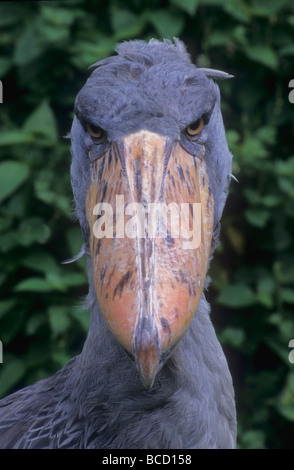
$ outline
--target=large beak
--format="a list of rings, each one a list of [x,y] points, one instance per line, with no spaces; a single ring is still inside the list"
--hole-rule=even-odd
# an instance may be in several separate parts
[[[87,214],[91,235],[91,251],[96,293],[102,313],[108,326],[121,345],[134,356],[144,386],[150,389],[157,373],[187,329],[197,308],[205,280],[210,249],[213,223],[213,198],[209,191],[208,180],[203,159],[187,153],[178,142],[172,143],[169,139],[154,133],[144,130],[126,137],[119,143],[113,144],[110,150],[93,163],[91,184],[87,196]]]

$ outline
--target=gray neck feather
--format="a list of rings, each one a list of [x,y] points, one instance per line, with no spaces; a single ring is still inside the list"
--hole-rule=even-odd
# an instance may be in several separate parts
[[[231,378],[223,351],[217,339],[209,315],[210,309],[203,294],[194,318],[188,330],[171,357],[159,373],[151,391],[146,391],[142,385],[134,362],[118,344],[108,329],[97,304],[91,266],[89,266],[89,277],[90,287],[87,304],[91,307],[91,326],[83,350],[76,363],[74,375],[75,381],[71,399],[78,402],[81,416],[85,412],[89,417],[89,402],[93,407],[93,420],[96,415],[95,429],[99,429],[99,421],[103,422],[103,432],[93,440],[93,445],[108,447],[120,446],[130,448],[135,446],[152,448],[189,448],[234,447],[235,437],[235,420],[234,395]],[[83,410],[83,404],[87,401],[87,410]]]

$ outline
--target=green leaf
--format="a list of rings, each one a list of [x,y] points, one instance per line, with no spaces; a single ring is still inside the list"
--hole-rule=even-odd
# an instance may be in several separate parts
[[[251,11],[244,1],[240,0],[227,0],[223,2],[222,1],[222,6],[225,11],[231,16],[237,20],[247,23],[250,21],[251,17]]]
[[[93,43],[91,43],[84,41],[80,41],[72,46],[71,51],[71,61],[77,68],[82,69],[84,74],[85,69],[112,53],[115,46],[116,38],[100,35],[98,35],[94,38]]]
[[[231,285],[227,287],[222,291],[217,299],[218,303],[230,307],[240,308],[245,307],[252,306],[255,302],[255,296],[251,289],[246,285],[241,283],[239,284]]]
[[[45,318],[44,313],[36,313],[28,319],[25,326],[25,330],[27,335],[31,336],[35,334],[41,326],[42,327],[45,323]]]
[[[49,292],[53,290],[55,290],[54,289],[50,283],[46,280],[42,278],[38,277],[30,277],[18,283],[15,288],[15,291],[20,292]]]
[[[28,133],[40,134],[53,143],[54,143],[58,140],[58,136],[56,122],[55,117],[49,105],[47,100],[43,100],[40,104],[34,111],[27,119],[24,124],[23,130]]]
[[[287,6],[292,6],[291,0],[278,0],[280,1],[274,0],[252,0],[252,6],[254,14],[268,17],[269,16],[278,13],[279,10],[286,7]]]
[[[282,55],[294,55],[294,44],[287,44],[287,45],[282,47],[279,52],[281,56]]]
[[[80,253],[83,243],[83,239],[80,227],[71,227],[66,233],[66,237],[67,245],[69,248],[71,257],[75,257]],[[87,269],[86,262],[86,258],[85,254],[82,258],[78,259],[75,263],[86,271]],[[62,260],[65,261],[67,260]]]
[[[276,138],[276,129],[270,126],[264,126],[260,128],[259,128],[256,133],[255,136],[259,139],[264,143],[268,145],[274,145]]]
[[[287,345],[283,344],[282,343],[282,342],[277,341],[270,338],[265,338],[265,342],[269,347],[272,351],[274,351],[279,358],[288,366],[289,366],[289,357],[288,359],[289,351]]]
[[[29,177],[30,172],[29,168],[25,163],[14,161],[5,161],[0,163],[0,202],[17,190],[22,183]]]
[[[255,430],[252,430],[254,429],[243,432],[241,436],[241,441],[242,449],[263,449],[265,446],[265,440],[266,436],[264,432],[263,431]]]
[[[273,69],[277,69],[279,64],[278,58],[274,50],[267,46],[263,45],[251,45],[247,47],[246,46],[245,51],[247,57],[256,62]]]
[[[35,253],[30,253],[23,258],[22,257],[21,264],[30,269],[38,271],[45,273],[49,272],[53,272],[57,273],[60,271],[60,267],[57,263],[53,256],[46,252],[33,252]]]
[[[285,417],[287,420],[292,421],[294,422],[294,373],[290,372],[288,375],[285,385],[278,399],[277,406],[277,408],[281,415]]]
[[[171,0],[171,3],[177,7],[181,9],[190,15],[194,15],[196,12],[198,6],[201,2],[201,0]]]
[[[84,285],[86,282],[87,284],[87,277],[82,273],[70,272],[72,273],[64,273],[63,278],[63,283],[68,287],[72,287]]]
[[[60,42],[64,41],[69,38],[70,31],[67,27],[57,26],[49,24],[43,24],[41,28],[41,33],[44,38],[45,38],[46,42],[52,43],[56,43],[56,45],[60,47]]]
[[[48,226],[44,222],[41,218],[37,217],[30,217],[32,218],[25,219],[20,225],[18,230],[17,237],[19,244],[24,246],[28,246],[36,242],[41,243],[45,243],[50,236],[50,230]]]
[[[68,26],[72,24],[76,17],[76,11],[68,8],[63,8],[59,6],[57,9],[55,5],[51,6],[42,4],[42,17],[47,21],[58,27],[65,25]],[[84,12],[78,12],[78,16],[82,16]]]
[[[4,2],[0,3],[0,25],[1,27],[8,26],[12,25],[18,22],[23,22],[25,10],[23,5],[19,2],[17,4],[13,4],[13,2]]]
[[[139,16],[135,14],[129,10],[116,7],[113,7],[111,11],[111,21],[112,25],[115,35],[114,35],[116,40],[120,40],[126,38],[130,38],[135,36],[139,36],[145,24],[145,19],[144,15]]]
[[[280,293],[281,298],[284,302],[289,303],[294,303],[294,289],[284,288],[283,288]]]
[[[257,301],[264,305],[264,306],[269,308],[273,307],[273,297],[275,286],[274,280],[270,277],[261,277],[257,282]]]
[[[14,299],[6,299],[8,300],[4,300],[0,301],[0,317],[4,316],[4,315],[12,309],[16,304],[16,300]],[[0,338],[1,340],[1,335]]]
[[[0,135],[0,146],[8,146],[20,144],[25,144],[33,142],[34,138],[33,134],[29,132],[21,130],[10,130],[12,131],[1,132]]]
[[[70,312],[70,316],[74,318],[79,324],[82,328],[84,332],[85,333],[87,333],[89,331],[90,321],[90,313],[83,310],[81,311],[74,308],[72,308]]]
[[[253,160],[255,161],[258,158],[266,158],[268,154],[268,152],[264,144],[261,140],[256,137],[252,136],[251,136],[246,139],[242,145],[240,150],[241,150],[242,157],[246,160],[250,162]]]
[[[16,359],[6,364],[5,361],[5,352],[4,350],[3,364],[1,364],[0,385],[0,396],[4,396],[12,387],[16,385],[25,374],[26,370],[24,362]]]
[[[0,251],[4,253],[8,252],[11,249],[17,244],[17,237],[15,231],[11,231],[13,230],[9,231],[5,232],[7,233],[0,234]]]
[[[12,65],[12,61],[10,58],[4,57],[0,57],[0,78],[3,79],[3,78],[9,70],[10,69]],[[5,96],[4,99],[5,101]]]
[[[245,339],[245,334],[243,330],[243,329],[231,327],[228,327],[223,330],[219,336],[219,339],[222,344],[227,344],[231,345],[236,348],[239,348],[243,343]]]
[[[13,58],[14,63],[18,66],[23,66],[28,64],[39,57],[42,54],[43,50],[40,43],[40,40],[33,25],[28,25],[24,30],[22,35],[17,39],[15,48]]]
[[[270,212],[266,210],[260,209],[249,209],[245,211],[245,216],[248,222],[252,225],[256,227],[261,228],[265,227],[266,224],[269,219],[270,215]]]
[[[163,38],[171,39],[176,36],[180,35],[181,32],[184,26],[184,19],[182,15],[178,13],[177,14],[169,11],[163,10],[157,10],[149,14],[149,20],[153,25],[159,35]]]
[[[16,304],[12,310],[1,319],[1,339],[4,344],[8,344],[15,338],[18,333],[22,330],[25,316],[25,312]]]
[[[70,326],[70,319],[68,315],[68,310],[66,307],[58,306],[51,306],[48,310],[49,320],[51,329],[54,336],[58,336],[60,334],[64,333]]]

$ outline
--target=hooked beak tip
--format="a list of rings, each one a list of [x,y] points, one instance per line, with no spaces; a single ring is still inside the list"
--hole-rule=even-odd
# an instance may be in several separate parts
[[[138,326],[133,345],[133,351],[136,362],[137,368],[144,386],[147,390],[151,389],[158,371],[160,362],[161,352],[160,339],[156,328],[147,318],[143,318],[143,320]]]

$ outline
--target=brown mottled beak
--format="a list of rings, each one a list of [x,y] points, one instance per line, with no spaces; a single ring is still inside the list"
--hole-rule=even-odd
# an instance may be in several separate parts
[[[205,280],[210,249],[213,223],[213,199],[210,193],[204,160],[186,152],[180,144],[157,134],[144,130],[126,137],[119,143],[113,144],[110,150],[93,163],[91,184],[87,196],[87,214],[91,235],[91,250],[96,293],[102,313],[108,326],[121,345],[134,356],[144,387],[150,388],[157,373],[175,346],[184,334],[197,308]]]

